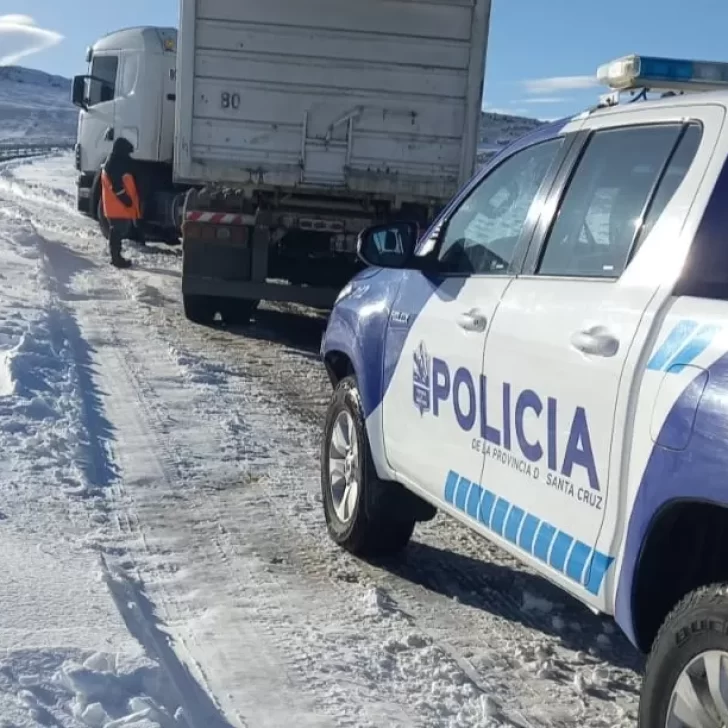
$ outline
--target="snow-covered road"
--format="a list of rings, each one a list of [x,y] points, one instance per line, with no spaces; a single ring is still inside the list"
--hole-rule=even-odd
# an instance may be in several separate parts
[[[136,267],[124,272],[111,268],[95,225],[74,212],[72,157],[65,155],[0,167],[0,469],[0,541],[6,578],[0,592],[0,727],[203,728],[302,726],[633,726],[641,661],[608,620],[598,618],[461,526],[443,517],[419,527],[404,557],[392,563],[364,564],[334,548],[327,539],[319,500],[318,445],[320,426],[329,391],[317,352],[324,321],[312,312],[266,307],[247,331],[210,330],[189,324],[180,313],[180,251],[162,246],[129,251]]]

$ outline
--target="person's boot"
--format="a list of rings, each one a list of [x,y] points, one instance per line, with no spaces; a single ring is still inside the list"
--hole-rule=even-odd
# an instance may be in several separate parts
[[[117,236],[114,231],[110,237],[109,248],[111,259],[111,264],[117,268],[129,268],[132,262],[124,258],[121,254],[121,241]]]
[[[120,253],[116,255],[112,255],[111,262],[112,266],[121,269],[126,269],[131,268],[132,264],[131,260],[124,258]]]

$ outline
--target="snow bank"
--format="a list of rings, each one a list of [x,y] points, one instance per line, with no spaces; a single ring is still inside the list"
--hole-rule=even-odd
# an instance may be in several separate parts
[[[86,493],[90,484],[87,472],[89,437],[84,424],[84,407],[74,346],[74,322],[58,302],[45,273],[43,241],[23,219],[7,219],[0,230],[0,280],[3,284],[0,299],[0,447],[4,455],[0,468],[0,479],[4,484],[15,483],[23,489],[42,473],[52,472],[56,483],[74,493]]]
[[[177,728],[184,725],[182,711],[176,711],[176,715],[172,715],[153,697],[168,694],[170,689],[157,665],[145,659],[132,661],[128,665],[117,655],[94,653],[82,663],[67,661],[54,676],[54,682],[63,686],[71,696],[69,703],[73,716],[91,728]]]
[[[50,651],[18,651],[0,659],[0,726],[70,725],[69,718],[75,719],[72,725],[93,728],[189,728],[182,710],[165,707],[165,701],[173,689],[156,663],[145,658],[121,653],[93,652],[70,654],[64,650]],[[12,719],[14,723],[6,724],[3,719]],[[9,696],[9,700],[3,700],[3,693]]]

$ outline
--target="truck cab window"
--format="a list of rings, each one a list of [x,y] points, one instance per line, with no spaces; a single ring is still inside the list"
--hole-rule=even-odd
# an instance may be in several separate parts
[[[643,238],[659,217],[684,176],[697,148],[697,140],[690,129],[666,168],[682,128],[678,123],[598,131],[594,133],[571,180],[548,238],[538,273],[549,276],[616,278],[624,271],[638,237]],[[651,197],[653,203],[643,224],[642,216]],[[655,185],[662,181],[655,193]]]
[[[563,140],[559,138],[538,144],[516,153],[486,176],[448,221],[439,256],[442,272],[460,274],[507,274],[511,269],[522,231],[532,205],[550,168],[557,156]]]
[[[89,83],[88,96],[88,101],[90,107],[104,102],[112,101],[115,96],[117,74],[119,61],[118,56],[106,55],[99,55],[94,57],[91,69],[91,74],[92,78]]]

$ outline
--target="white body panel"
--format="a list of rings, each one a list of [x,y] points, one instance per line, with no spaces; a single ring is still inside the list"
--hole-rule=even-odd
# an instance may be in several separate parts
[[[468,404],[467,382],[458,382],[457,373],[461,367],[475,374],[474,388],[478,387],[477,377],[480,373],[487,334],[487,327],[493,319],[497,307],[512,278],[506,275],[468,278],[453,277],[444,283],[409,330],[407,352],[393,378],[391,388],[392,396],[385,397],[383,405],[383,421],[387,439],[386,453],[389,466],[396,472],[399,480],[408,484],[417,484],[435,495],[442,491],[441,462],[458,463],[474,482],[480,482],[484,458],[483,450],[463,446],[464,441],[456,420],[455,402],[475,420],[478,414]],[[428,402],[436,416],[428,416],[413,406],[413,376],[414,356],[419,354],[428,357],[430,369],[433,357],[447,359],[449,370],[447,375],[433,371],[433,388],[444,383],[438,380],[445,376],[450,380],[447,387],[457,393],[448,403]],[[484,330],[466,330],[458,324],[463,312],[477,309],[485,322]]]
[[[175,126],[174,73],[177,58],[174,50],[165,50],[165,40],[176,45],[176,30],[172,28],[153,28],[144,27],[126,29],[111,34],[98,41],[92,48],[93,56],[88,73],[93,74],[95,58],[116,59],[118,64],[115,76],[114,99],[90,106],[79,113],[78,140],[81,146],[81,171],[90,172],[97,171],[110,151],[114,139],[107,138],[109,129],[113,129],[113,138],[124,136],[135,146],[135,159],[157,162],[172,162]]]
[[[352,191],[415,200],[447,200],[474,170],[491,0],[317,0],[303,4],[298,0],[182,0],[177,86],[178,108],[178,137],[175,152],[175,175],[179,181]]]

